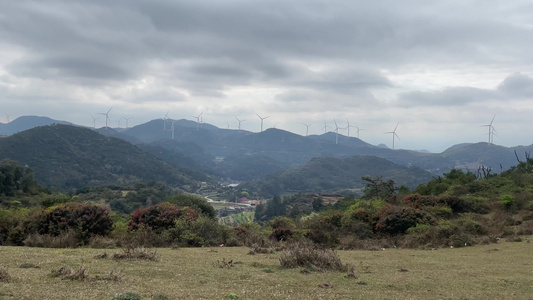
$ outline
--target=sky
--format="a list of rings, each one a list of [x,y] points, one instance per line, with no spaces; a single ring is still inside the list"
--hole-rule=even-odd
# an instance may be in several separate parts
[[[260,131],[260,116],[264,118],[264,129],[273,127],[305,135],[307,123],[311,135],[335,130],[336,121],[340,134],[348,135],[347,124],[351,124],[349,136],[357,136],[371,144],[392,146],[392,131],[396,128],[395,148],[424,149],[439,153],[458,143],[488,142],[488,125],[493,119],[494,143],[505,146],[530,145],[533,141],[533,1],[430,1],[392,0],[388,1],[246,0],[167,1],[163,0],[71,1],[3,1],[0,5],[0,123],[25,115],[39,115],[83,125],[101,127],[105,125],[105,117],[99,114],[109,111],[111,126],[129,127],[165,117],[192,120],[202,112],[202,121],[223,128],[237,129],[240,118],[242,130]]]

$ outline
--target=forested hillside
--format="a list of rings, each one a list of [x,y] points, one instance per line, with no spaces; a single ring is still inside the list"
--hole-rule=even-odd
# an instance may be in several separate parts
[[[54,190],[66,190],[80,188],[86,186],[109,185],[126,185],[136,182],[160,181],[172,186],[187,190],[195,190],[201,181],[210,180],[203,174],[185,169],[180,169],[162,161],[123,140],[104,136],[89,129],[65,125],[53,125],[34,128],[0,140],[0,159],[11,159],[31,168],[40,184]]]

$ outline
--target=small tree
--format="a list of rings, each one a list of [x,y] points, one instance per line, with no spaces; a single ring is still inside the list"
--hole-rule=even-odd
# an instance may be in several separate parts
[[[364,192],[363,198],[368,199],[378,198],[387,201],[394,201],[397,189],[393,180],[384,181],[382,177],[380,176],[373,178],[369,176],[365,176],[361,178],[367,182]]]
[[[191,194],[180,194],[182,195],[177,195],[170,198],[168,202],[176,205],[182,207],[190,207],[196,210],[203,215],[209,218],[213,219],[217,217],[217,213],[213,206],[207,202],[207,200],[197,195]]]

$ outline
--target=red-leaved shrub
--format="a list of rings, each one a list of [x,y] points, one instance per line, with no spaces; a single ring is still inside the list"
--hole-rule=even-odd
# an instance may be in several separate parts
[[[175,220],[182,219],[189,221],[194,221],[198,219],[199,215],[197,211],[188,207],[182,207],[166,202],[136,210],[131,216],[128,226],[128,230],[137,230],[141,228],[149,228],[159,234],[163,230],[172,228],[175,224]]]

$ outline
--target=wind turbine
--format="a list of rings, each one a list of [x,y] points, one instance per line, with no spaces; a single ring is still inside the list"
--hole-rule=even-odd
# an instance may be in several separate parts
[[[357,136],[358,140],[360,136],[359,134],[361,130],[365,130],[364,129],[360,129],[356,124],[355,126],[357,129]]]
[[[495,118],[495,115],[494,115],[490,123],[486,125],[482,125],[482,127],[488,127],[488,143],[489,145],[493,143],[493,137],[496,131],[495,130],[494,126],[492,125]]]
[[[263,130],[263,120],[268,118],[271,116],[263,117],[259,116],[261,115],[256,114],[261,120],[261,130],[260,132],[264,131]]]
[[[5,124],[9,124],[10,122],[10,116],[13,114],[9,114],[5,113],[5,114],[7,118],[7,123]]]
[[[171,139],[174,140],[174,134],[175,126],[174,125],[176,121],[174,120],[172,120],[171,123]]]
[[[313,124],[312,123],[310,124],[303,123],[304,126],[306,126],[306,136],[308,136],[309,127]]]
[[[106,130],[108,127],[108,123],[110,120],[109,116],[109,112],[111,111],[113,107],[112,107],[105,113],[100,113],[98,114],[105,115],[106,119]]]
[[[348,118],[347,121],[347,127],[344,128],[347,129],[347,136],[350,137],[350,127],[354,127],[354,126],[350,124]]]
[[[93,128],[96,128],[95,121],[100,118],[95,118],[95,117],[91,115],[91,116],[93,120]]]
[[[334,132],[336,133],[336,144],[338,144],[338,132],[339,128],[337,124],[335,119],[334,118],[335,130]]]
[[[238,130],[241,131],[241,123],[247,120],[241,120],[236,117],[235,117],[238,122]]]
[[[326,121],[324,121],[324,128],[323,126],[324,130],[324,133],[327,133],[327,128],[329,128],[331,127],[327,125]]]
[[[396,134],[396,130],[399,124],[398,122],[395,128],[392,132],[386,132],[387,135],[388,133],[392,134],[393,141],[392,144],[392,148],[394,151],[395,147],[395,137],[399,139],[400,140],[399,136]]]
[[[132,120],[132,117],[128,118],[122,116],[121,118],[125,119],[126,121],[126,130],[128,127],[128,122],[131,118]]]
[[[202,120],[201,121],[201,117],[203,113],[203,111],[197,116],[193,116],[193,119],[194,117],[197,121],[196,120],[197,126],[197,132],[199,129],[199,125]]]

